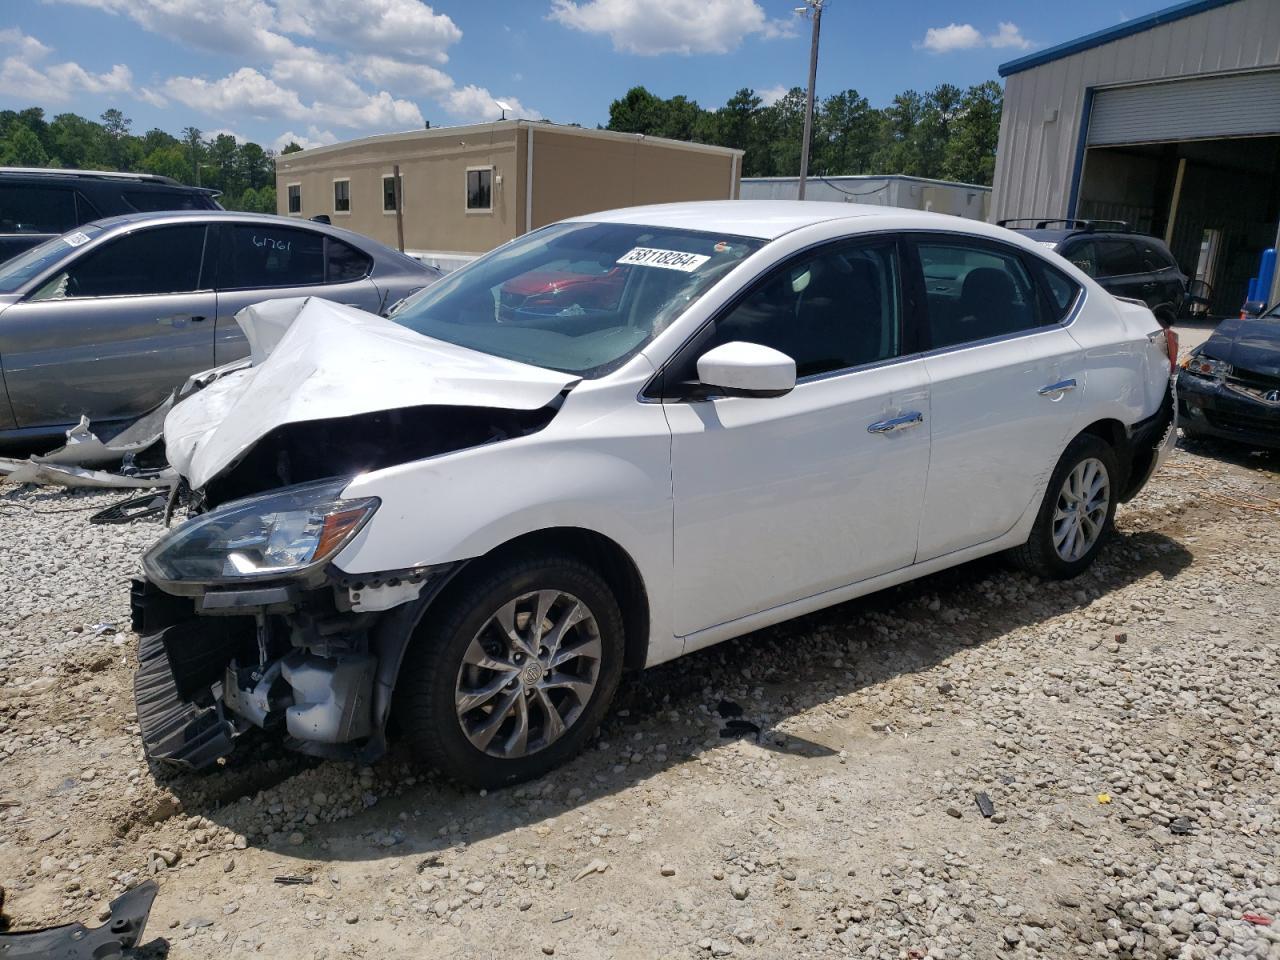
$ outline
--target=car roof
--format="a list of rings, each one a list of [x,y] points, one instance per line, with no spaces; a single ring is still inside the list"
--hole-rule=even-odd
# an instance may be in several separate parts
[[[386,246],[367,236],[317,221],[279,215],[220,210],[176,210],[172,211],[151,211],[116,215],[102,218],[93,222],[105,230],[113,231],[140,224],[167,223],[179,223],[190,220],[217,222],[237,222],[276,226],[303,227],[338,237],[358,239],[362,243]]]
[[[208,188],[187,185],[167,176],[146,173],[90,170],[58,168],[14,167],[0,167],[0,179],[19,178],[35,178],[49,180],[63,179],[77,182],[98,181],[122,183],[144,186],[161,186],[182,191],[205,193],[218,193],[218,191]]]
[[[882,228],[909,228],[969,232],[981,235],[1008,237],[1007,232],[981,222],[949,215],[876,205],[800,200],[723,200],[663,204],[616,209],[568,218],[580,222],[610,222],[728,234],[772,240],[803,227],[835,220],[855,221],[867,230]]]

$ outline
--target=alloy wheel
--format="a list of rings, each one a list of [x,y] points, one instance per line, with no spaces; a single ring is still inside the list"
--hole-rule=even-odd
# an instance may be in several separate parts
[[[569,593],[551,589],[525,593],[505,603],[489,617],[467,646],[456,680],[455,705],[460,727],[473,746],[487,755],[504,759],[515,759],[543,750],[564,735],[578,720],[591,699],[600,676],[602,649],[599,625],[587,605]]]
[[[1109,475],[1105,465],[1097,458],[1088,458],[1078,463],[1065,479],[1059,492],[1053,515],[1052,539],[1055,550],[1062,560],[1073,563],[1079,560],[1091,549],[1101,536],[1108,514],[1110,499]]]

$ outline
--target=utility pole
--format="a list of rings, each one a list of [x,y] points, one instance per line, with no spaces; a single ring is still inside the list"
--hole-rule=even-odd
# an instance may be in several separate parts
[[[799,14],[811,16],[812,22],[812,32],[807,97],[798,186],[798,200],[805,199],[806,182],[808,174],[815,98],[815,90],[821,18],[825,0],[805,0],[805,7],[795,8]]]

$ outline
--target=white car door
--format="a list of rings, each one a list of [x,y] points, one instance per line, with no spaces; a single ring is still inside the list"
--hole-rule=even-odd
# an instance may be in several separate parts
[[[989,241],[940,235],[916,237],[915,247],[924,276],[927,323],[932,348],[925,361],[932,404],[931,457],[921,522],[917,561],[922,562],[995,539],[1011,529],[1039,493],[1075,428],[1084,381],[1083,352],[1066,328],[1064,311],[1041,285],[1041,268],[1016,248]]]
[[[672,432],[672,476],[674,503],[674,627],[679,637],[909,565],[913,561],[929,453],[929,400],[923,359],[904,356],[902,263],[898,241],[883,239],[831,243],[797,256],[765,277],[688,344],[668,370],[665,407]],[[680,381],[693,378],[697,357],[716,345],[737,341],[762,343],[796,359],[798,383],[788,395],[769,399],[723,397],[700,401],[673,399]]]

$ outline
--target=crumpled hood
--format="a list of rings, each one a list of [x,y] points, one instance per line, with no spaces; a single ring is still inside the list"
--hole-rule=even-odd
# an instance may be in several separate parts
[[[285,424],[427,405],[482,407],[527,410],[543,407],[580,378],[496,357],[421,335],[389,320],[317,297],[272,300],[246,308],[235,315],[251,346],[252,366],[222,377],[176,405],[164,421],[167,459],[195,490],[202,487],[244,455],[263,436]]]
[[[1234,368],[1280,378],[1280,318],[1270,317],[1243,319],[1237,317],[1224,320],[1205,343],[1202,349],[1203,355],[1230,363]]]

